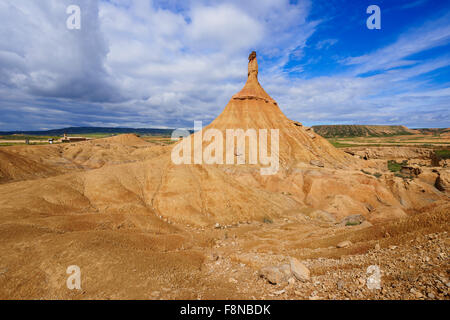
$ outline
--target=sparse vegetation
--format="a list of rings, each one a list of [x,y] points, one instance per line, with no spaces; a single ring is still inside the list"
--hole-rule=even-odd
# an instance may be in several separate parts
[[[383,175],[381,173],[377,172],[373,174],[376,178],[379,178]]]
[[[264,217],[263,219],[263,223],[270,224],[274,223],[273,222],[273,220],[272,219],[268,217]]]
[[[405,175],[398,172],[397,171],[394,175],[394,176],[405,179],[412,179],[410,180],[414,179],[414,176],[409,175]]]
[[[440,160],[446,159],[450,159],[450,149],[444,149],[440,150],[436,150],[435,153],[436,157]]]
[[[407,165],[407,160],[405,160],[401,163],[398,163],[394,160],[388,160],[387,165],[388,165],[388,169],[392,172],[399,172],[403,166]]]
[[[332,145],[337,148],[364,147],[379,147],[388,146],[392,147],[409,146],[418,146],[416,147],[443,149],[442,147],[450,146],[450,142],[444,138],[438,136],[434,136],[430,134],[415,134],[413,135],[390,135],[380,136],[351,136],[353,137],[337,136],[329,137],[325,136]]]
[[[154,136],[143,136],[142,139],[148,142],[156,143],[160,143],[165,145],[169,145],[177,142],[177,140],[172,140],[171,138]]]
[[[361,172],[365,173],[363,174],[371,175],[377,178],[381,177],[382,175],[382,174],[378,172],[371,174],[373,173],[368,172],[363,169],[361,169]]]
[[[338,142],[338,141],[334,139],[330,139],[329,141],[334,147],[339,148],[352,147],[355,145],[351,144]]]

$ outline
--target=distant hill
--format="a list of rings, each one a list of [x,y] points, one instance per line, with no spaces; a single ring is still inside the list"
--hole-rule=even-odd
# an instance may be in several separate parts
[[[326,138],[341,137],[377,136],[391,136],[400,135],[419,134],[442,135],[450,135],[450,128],[430,128],[410,129],[404,126],[360,125],[318,125],[312,127],[318,134]],[[97,134],[118,134],[133,133],[143,135],[170,136],[174,129],[144,128],[127,128],[105,127],[70,127],[66,128],[37,131],[0,131],[0,135],[12,135],[16,134],[23,135],[54,136],[61,136],[65,133],[70,135]]]
[[[424,134],[435,135],[446,135],[446,136],[450,135],[450,128],[417,128],[419,129],[414,129],[420,131],[420,133]]]
[[[68,128],[54,129],[50,130],[40,131],[9,131],[1,132],[0,130],[0,135],[25,134],[28,135],[58,136],[62,136],[64,133],[69,134],[91,134],[98,133],[109,134],[107,133],[113,134],[134,133],[144,135],[161,135],[166,136],[171,135],[173,129],[167,129],[145,128],[126,128],[104,127],[70,127]]]
[[[386,126],[382,125],[320,125],[316,126],[313,126],[314,131],[320,135],[327,138],[340,137],[368,137],[387,136],[406,135],[419,134],[420,131],[407,128],[407,127],[399,125]]]

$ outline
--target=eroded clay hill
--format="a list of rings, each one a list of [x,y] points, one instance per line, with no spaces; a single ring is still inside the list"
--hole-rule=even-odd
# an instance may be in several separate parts
[[[313,129],[304,126],[299,122],[288,119],[280,109],[276,101],[269,96],[261,86],[258,80],[258,67],[256,54],[249,56],[248,73],[247,81],[242,90],[233,96],[221,114],[208,126],[203,130],[212,129],[219,129],[226,137],[226,129],[253,129],[257,130],[262,129],[279,129],[279,150],[280,166],[285,169],[294,167],[297,165],[303,166],[312,160],[318,161],[331,168],[340,168],[349,167],[356,163],[354,159],[343,152],[336,149],[330,143],[320,136],[314,133]],[[267,147],[270,149],[270,139]],[[246,154],[248,157],[248,149]]]
[[[52,176],[62,172],[53,168],[49,168],[49,167],[39,162],[37,162],[26,157],[11,151],[7,148],[3,148],[0,152],[0,184],[7,182]]]
[[[99,168],[106,165],[127,163],[149,159],[169,151],[168,146],[163,146],[147,142],[133,134],[124,134],[117,136],[75,143],[51,145],[21,146],[15,146],[5,147],[0,150],[0,183],[10,182],[48,177],[74,171],[79,171]]]
[[[123,213],[127,212],[148,214],[179,223],[190,223],[203,226],[282,216],[286,212],[296,212],[300,214],[316,210],[315,214],[329,220],[339,220],[348,215],[361,214],[371,221],[388,220],[406,216],[405,210],[447,197],[441,192],[434,192],[434,186],[422,181],[407,182],[390,174],[379,178],[361,173],[360,168],[371,166],[370,162],[361,161],[335,148],[323,138],[299,124],[286,118],[272,98],[263,90],[257,79],[258,68],[255,55],[249,58],[248,79],[243,89],[232,98],[220,116],[204,129],[213,128],[223,131],[230,128],[280,129],[279,148],[280,168],[276,174],[264,176],[260,174],[259,165],[238,165],[174,164],[165,147],[147,147],[147,143],[132,135],[125,135],[64,146],[22,149],[18,154],[44,163],[58,152],[65,161],[69,161],[78,168],[101,168],[94,170],[72,173],[47,179],[0,186],[1,204],[6,209],[3,215],[33,212],[46,215],[83,212],[110,213]],[[48,149],[50,157],[44,157],[39,151]]]

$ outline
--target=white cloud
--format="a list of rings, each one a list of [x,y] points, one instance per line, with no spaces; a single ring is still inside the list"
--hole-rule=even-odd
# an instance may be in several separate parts
[[[338,39],[323,39],[325,40],[318,41],[316,45],[316,48],[317,50],[326,49],[332,46],[338,42]]]
[[[449,120],[448,90],[427,86],[427,79],[410,80],[450,64],[447,56],[425,61],[409,59],[410,55],[450,42],[450,29],[447,16],[399,36],[395,43],[367,54],[344,60],[349,69],[344,73],[307,79],[291,78],[284,68],[290,57],[301,57],[307,41],[321,22],[308,20],[312,4],[307,0],[292,5],[288,0],[212,1],[172,1],[120,0],[100,1],[80,0],[38,1],[0,1],[0,110],[3,114],[2,129],[52,127],[67,125],[115,125],[141,127],[191,126],[194,119],[210,121],[219,114],[232,95],[238,91],[246,80],[247,66],[246,57],[251,50],[256,50],[260,58],[260,80],[290,118],[308,123],[352,122],[383,123],[398,121],[402,123],[442,123]],[[78,32],[65,29],[66,6],[73,3],[79,4],[82,10],[82,29]],[[324,50],[339,40],[327,38],[317,43],[317,48]],[[381,73],[366,77],[359,76],[373,70]],[[289,69],[302,73],[304,65]]]
[[[248,48],[259,44],[264,34],[263,25],[246,13],[236,8],[230,4],[222,4],[215,7],[203,6],[197,6],[193,8],[190,14],[191,22],[186,29],[186,35],[189,41],[188,45],[190,50],[199,51],[205,50],[215,52],[228,52],[232,53],[239,52],[243,49],[247,50]]]
[[[119,99],[118,95],[114,94],[114,83],[103,67],[103,63],[108,50],[107,46],[99,30],[97,15],[98,9],[96,1],[80,0],[78,4],[83,7],[82,14],[82,30],[73,31],[66,29],[66,9],[71,1],[6,1],[0,2],[0,19],[2,23],[2,31],[0,35],[0,79],[2,84],[7,87],[16,88],[22,92],[45,97],[62,98],[71,97],[86,101],[111,101]]]
[[[377,70],[386,70],[397,67],[413,64],[415,62],[406,59],[416,53],[446,44],[450,41],[450,26],[448,23],[450,17],[449,13],[437,20],[432,21],[419,28],[414,28],[409,30],[400,36],[396,42],[383,48],[379,49],[372,53],[356,57],[348,58],[344,60],[348,65],[358,65],[357,73],[362,73]]]

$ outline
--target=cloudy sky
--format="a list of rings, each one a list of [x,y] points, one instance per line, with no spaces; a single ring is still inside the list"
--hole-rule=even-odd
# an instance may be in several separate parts
[[[250,51],[257,50],[260,73],[259,81],[288,117],[308,125],[321,124],[402,124],[411,127],[450,127],[450,1],[420,0],[372,0],[368,1],[334,0],[295,1],[281,0],[193,1],[105,0],[1,0],[0,8],[0,130],[40,130],[76,126],[166,127],[193,127],[193,120],[202,120],[206,125],[219,114],[232,96],[244,85],[247,74],[247,58]],[[81,8],[81,30],[70,30],[66,27],[67,7],[73,3]],[[373,3],[381,7],[381,30],[368,30],[366,8]]]

